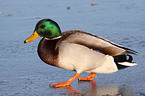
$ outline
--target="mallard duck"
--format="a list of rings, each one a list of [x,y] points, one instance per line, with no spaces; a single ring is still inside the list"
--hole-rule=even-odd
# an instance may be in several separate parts
[[[24,41],[24,43],[30,42],[39,37],[43,37],[40,42],[38,46],[38,51],[37,49],[38,54],[42,61],[50,65],[54,66],[73,71],[76,71],[76,74],[66,82],[61,83],[61,82],[55,84],[53,83],[49,85],[52,87],[62,87],[67,86],[71,83],[77,78],[79,79],[77,80],[93,80],[94,77],[96,77],[96,73],[112,73],[130,66],[138,65],[134,62],[132,62],[133,58],[130,54],[132,54],[136,55],[138,53],[135,51],[130,49],[114,43],[108,40],[98,36],[94,35],[93,34],[78,30],[72,30],[61,33],[61,30],[58,24],[54,21],[50,19],[41,19],[36,25],[35,29],[33,33],[29,38]],[[90,73],[90,75],[86,77],[79,77],[80,73],[84,73],[82,72],[89,73]]]

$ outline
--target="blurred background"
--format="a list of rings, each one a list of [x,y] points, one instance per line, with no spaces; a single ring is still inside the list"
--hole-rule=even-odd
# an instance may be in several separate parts
[[[144,63],[145,55],[145,0],[0,0],[0,96],[145,96],[145,65]],[[26,44],[23,43],[25,39],[29,37],[32,33],[35,27],[35,24],[40,20],[45,18],[52,19],[58,23],[62,31],[72,30],[74,29],[78,30],[82,30],[105,38],[119,44],[132,49],[138,51],[138,55],[134,56],[134,61],[137,62],[138,66],[127,68],[111,74],[97,74],[97,78],[90,82],[79,82],[76,79],[70,86],[62,88],[50,88],[48,84],[54,83],[61,82],[65,81],[71,77],[76,73],[74,72],[54,67],[46,64],[42,62],[39,58],[37,54],[37,47],[39,42],[41,38],[39,38],[30,43]],[[90,74],[82,73],[81,76],[87,76]]]

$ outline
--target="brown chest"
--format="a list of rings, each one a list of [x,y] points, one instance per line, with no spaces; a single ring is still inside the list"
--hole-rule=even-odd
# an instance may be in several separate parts
[[[56,43],[57,43],[59,39],[52,40],[48,40],[43,38],[40,42],[38,46],[38,51],[37,49],[38,54],[42,61],[50,65],[59,67],[58,62],[58,49],[55,49]]]

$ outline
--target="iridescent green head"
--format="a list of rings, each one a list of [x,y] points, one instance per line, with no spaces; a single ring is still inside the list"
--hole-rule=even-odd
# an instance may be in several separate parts
[[[57,38],[57,37],[61,36],[61,31],[59,25],[54,21],[50,19],[43,19],[39,21],[36,25],[34,32],[29,38],[24,41],[24,43],[30,42],[39,37],[45,37],[49,39]]]

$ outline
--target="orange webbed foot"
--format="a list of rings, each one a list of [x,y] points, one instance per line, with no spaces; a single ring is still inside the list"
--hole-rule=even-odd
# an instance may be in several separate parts
[[[56,88],[68,86],[70,84],[68,82],[64,82],[62,83],[60,82],[56,84],[54,83],[50,84],[50,87],[55,87]]]
[[[80,73],[76,73],[73,77],[68,80],[67,81],[67,82],[60,83],[62,82],[60,82],[56,84],[54,83],[50,84],[50,87],[54,87],[57,88],[62,87],[69,86],[69,84],[73,82],[78,76],[79,78]]]
[[[78,77],[78,80],[81,81],[89,81],[93,80],[94,76],[96,78],[97,77],[95,73],[91,73],[90,76],[84,77]]]

